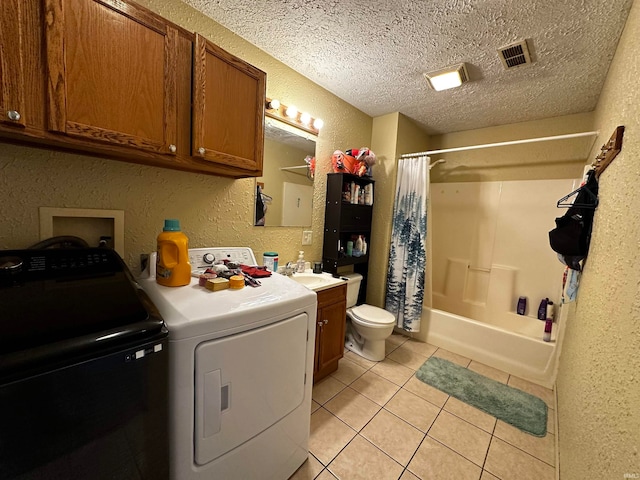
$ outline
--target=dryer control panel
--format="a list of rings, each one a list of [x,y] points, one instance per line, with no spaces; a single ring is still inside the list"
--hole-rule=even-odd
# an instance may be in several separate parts
[[[223,260],[249,265],[257,265],[255,257],[250,247],[212,247],[210,248],[201,248],[189,249],[189,257],[192,269],[204,269]]]

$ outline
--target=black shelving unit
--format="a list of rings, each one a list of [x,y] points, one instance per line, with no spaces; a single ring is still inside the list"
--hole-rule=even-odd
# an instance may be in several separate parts
[[[353,183],[363,189],[369,185],[370,190],[374,190],[374,180],[369,177],[362,177],[345,173],[328,173],[327,178],[323,254],[323,270],[336,275],[339,266],[353,265],[354,271],[363,275],[359,298],[359,303],[365,301],[369,254],[368,248],[365,255],[357,256],[347,256],[347,242],[351,240],[355,243],[357,236],[361,234],[370,245],[373,204],[369,205],[351,202],[345,192],[350,190],[349,186]],[[376,198],[371,191],[372,199]]]

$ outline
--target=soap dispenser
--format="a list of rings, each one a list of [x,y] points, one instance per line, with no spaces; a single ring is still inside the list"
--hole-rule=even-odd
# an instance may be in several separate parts
[[[297,267],[296,272],[299,273],[304,273],[305,269],[304,251],[299,251],[299,254],[297,262]]]

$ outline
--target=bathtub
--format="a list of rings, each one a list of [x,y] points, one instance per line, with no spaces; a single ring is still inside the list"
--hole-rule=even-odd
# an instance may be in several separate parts
[[[502,316],[496,325],[478,321],[440,310],[423,307],[421,331],[426,331],[426,342],[472,359],[479,362],[525,379],[548,388],[553,388],[557,371],[557,356],[558,325],[563,323],[563,318],[567,314],[560,309],[557,322],[553,324],[552,342],[543,342],[544,322],[533,318],[514,314]]]

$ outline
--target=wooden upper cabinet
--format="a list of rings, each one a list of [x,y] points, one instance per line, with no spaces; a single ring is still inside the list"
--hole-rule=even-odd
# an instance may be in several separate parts
[[[48,109],[47,126],[50,131],[103,144],[118,145],[155,153],[176,154],[176,64],[178,31],[161,18],[133,4],[117,0],[45,0],[45,53]]]
[[[24,94],[24,83],[26,79],[24,73],[24,41],[23,32],[25,25],[23,16],[24,0],[1,0],[0,5],[0,124],[21,127],[25,127]]]
[[[264,141],[264,117],[266,76],[264,72],[221,49],[196,33],[194,48],[192,144],[192,155],[205,160],[250,172],[262,172]]]

